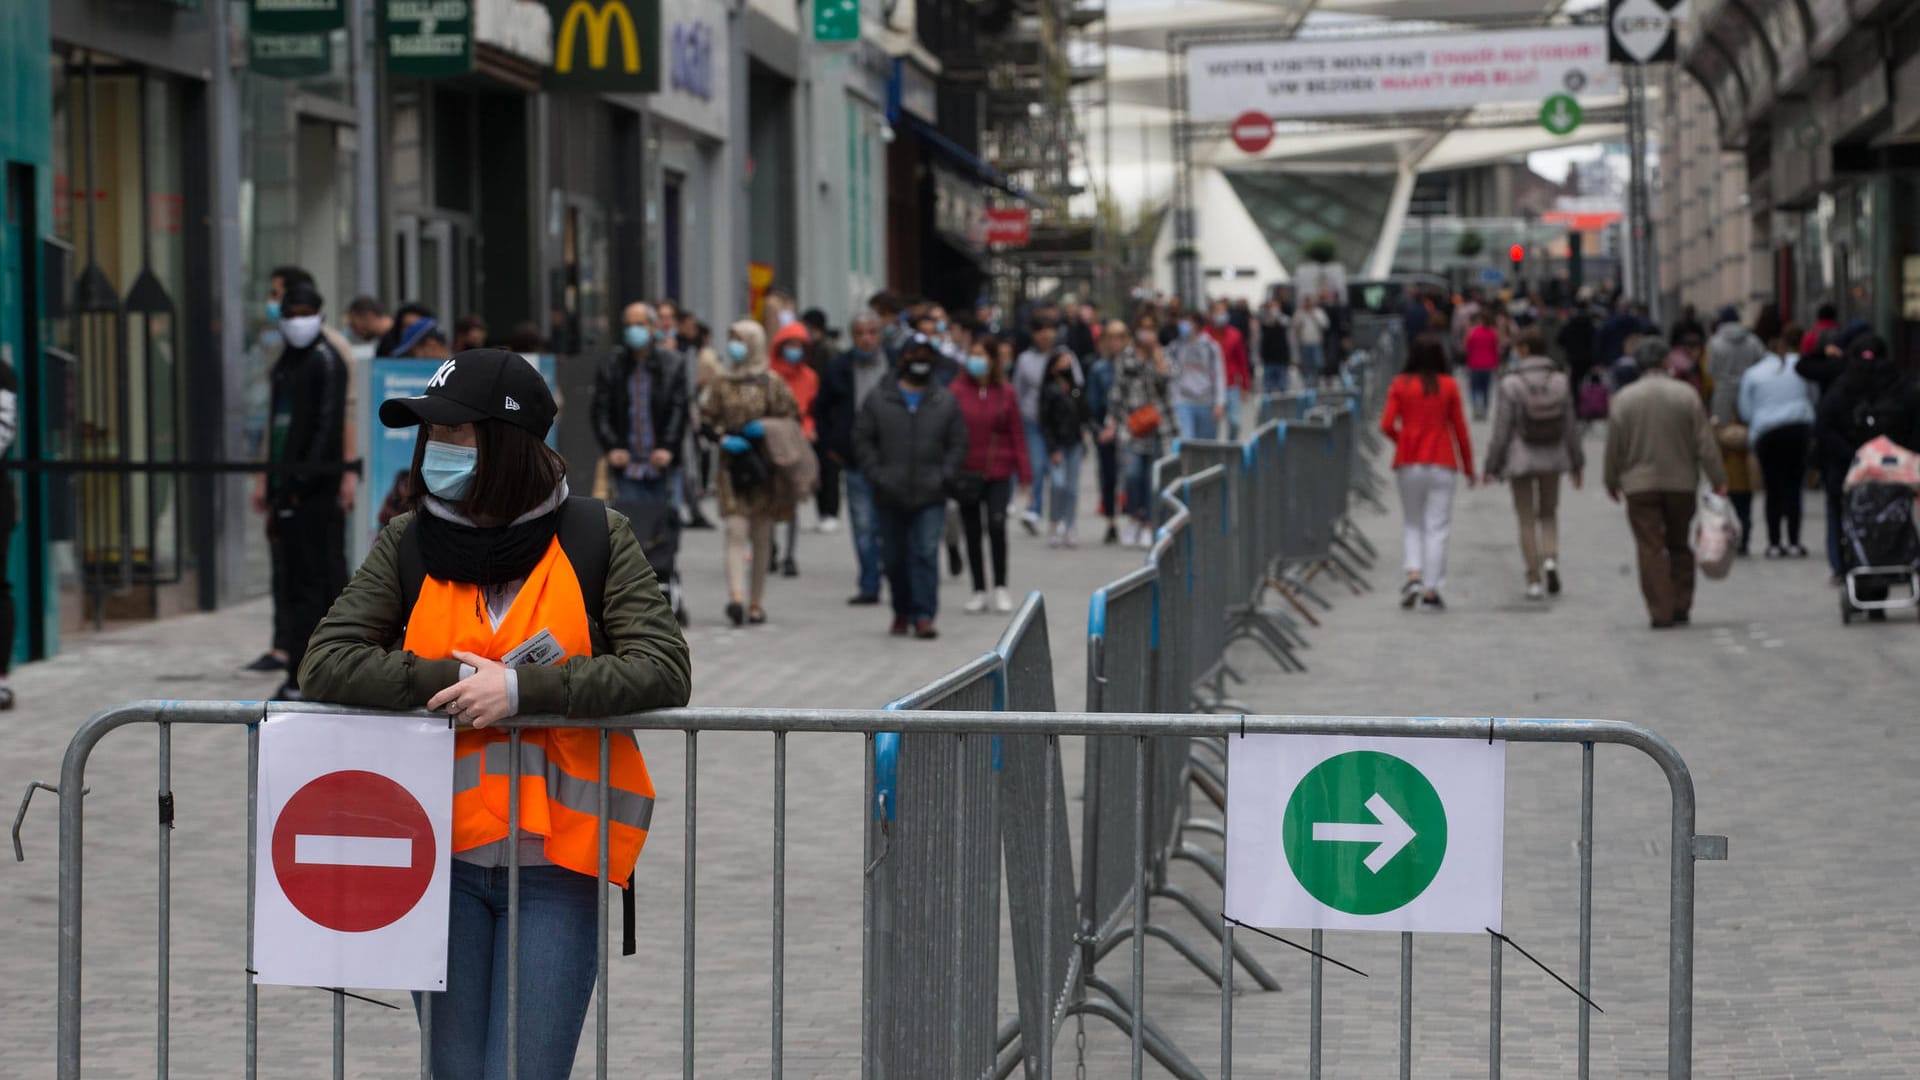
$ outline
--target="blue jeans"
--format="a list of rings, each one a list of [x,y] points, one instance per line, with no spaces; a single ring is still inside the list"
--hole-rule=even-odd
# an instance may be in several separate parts
[[[1298,361],[1304,379],[1310,383],[1320,375],[1323,364],[1324,344],[1308,344],[1302,343],[1299,347]]]
[[[1240,437],[1242,405],[1242,389],[1235,387],[1229,387],[1227,391],[1226,414],[1229,440],[1237,442]]]
[[[917,509],[902,509],[880,504],[876,508],[893,611],[897,619],[915,622],[934,619],[938,613],[939,554],[945,527],[945,504],[941,503]]]
[[[1062,449],[1060,465],[1052,465],[1049,459],[1048,485],[1052,490],[1052,502],[1049,520],[1062,526],[1072,526],[1077,518],[1077,503],[1082,461],[1085,449],[1081,443]]]
[[[648,479],[629,479],[623,472],[615,474],[615,491],[618,501],[678,503],[677,470],[671,470],[667,473]]]
[[[596,978],[597,879],[558,867],[538,866],[521,868],[519,915],[522,947],[519,968],[519,1076],[524,1080],[565,1080],[570,1074]],[[452,861],[446,992],[414,995],[416,1009],[431,1007],[432,1076],[449,1080],[505,1080],[508,869],[479,867],[456,859]]]
[[[1037,480],[1042,468],[1048,459],[1048,451],[1044,437],[1037,422],[1026,421],[1024,425],[1029,460],[1036,475],[1036,482],[1032,484],[1032,489],[1028,511],[1031,516],[1038,517],[1043,509],[1046,484]]]
[[[1189,404],[1181,403],[1174,406],[1180,438],[1196,440],[1214,440],[1218,433],[1218,425],[1211,406],[1203,404]]]
[[[1488,408],[1494,373],[1494,370],[1478,370],[1470,369],[1468,373],[1470,400],[1475,416],[1484,415]]]
[[[883,562],[881,540],[878,528],[872,488],[862,472],[848,468],[844,473],[846,488],[846,509],[850,527],[849,531],[858,562],[858,590],[860,596],[877,598],[880,594]]]
[[[1156,455],[1150,451],[1144,452],[1135,450],[1128,452],[1125,479],[1125,499],[1128,516],[1144,524],[1154,521],[1153,505],[1154,497],[1151,488],[1151,468]]]
[[[1263,392],[1273,394],[1286,392],[1288,379],[1288,367],[1284,364],[1266,364],[1262,366],[1263,386]]]

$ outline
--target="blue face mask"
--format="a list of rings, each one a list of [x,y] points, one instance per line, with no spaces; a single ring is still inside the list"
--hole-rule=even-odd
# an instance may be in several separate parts
[[[1182,320],[1177,324],[1178,336],[1184,339],[1190,337],[1193,331],[1193,325],[1190,321]]]
[[[651,329],[645,326],[629,325],[624,328],[623,335],[625,344],[632,349],[644,349],[652,343],[653,337]]]
[[[744,363],[748,358],[748,347],[744,342],[736,340],[728,341],[727,350],[727,355],[730,361],[735,364]]]
[[[805,357],[805,351],[802,347],[793,345],[783,347],[782,351],[782,355],[785,360],[791,363],[798,363]]]
[[[969,374],[973,379],[978,380],[986,378],[989,371],[989,364],[987,358],[976,356],[968,356],[966,363],[966,368]]]
[[[277,324],[280,320],[281,316],[281,307],[280,302],[273,300],[268,300],[265,305],[265,315],[268,322]]]
[[[477,447],[467,447],[436,440],[428,441],[421,465],[422,481],[433,495],[449,502],[461,502],[472,489],[477,461]]]
[[[935,328],[937,333],[945,334],[948,329],[948,324],[945,320],[936,321]]]

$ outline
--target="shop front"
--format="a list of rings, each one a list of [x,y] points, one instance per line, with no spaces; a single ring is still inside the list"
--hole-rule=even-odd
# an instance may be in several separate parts
[[[649,257],[647,296],[674,299],[712,327],[720,327],[738,314],[731,310],[739,268],[731,265],[733,223],[721,203],[729,190],[727,140],[732,78],[725,38],[727,27],[724,12],[701,0],[664,0],[661,10],[667,74],[660,91],[647,99],[650,124],[647,219],[656,226],[642,250]]]
[[[22,475],[22,506],[28,545],[23,606],[30,656],[53,652],[58,633],[98,628],[113,619],[150,618],[212,605],[216,590],[212,477],[173,468],[184,461],[222,458],[221,360],[215,344],[209,219],[210,35],[206,13],[159,3],[131,5],[75,0],[51,5],[46,64],[50,236],[39,271],[44,339],[20,353],[22,457],[55,467]],[[29,203],[10,201],[10,212],[30,213]]]

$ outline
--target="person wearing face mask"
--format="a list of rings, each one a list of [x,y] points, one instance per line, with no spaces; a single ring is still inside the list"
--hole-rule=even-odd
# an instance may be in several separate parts
[[[763,327],[750,318],[732,324],[723,356],[724,370],[710,380],[700,395],[701,425],[722,447],[718,486],[719,504],[725,527],[725,562],[729,596],[726,613],[732,625],[765,623],[767,616],[762,603],[767,572],[771,565],[772,525],[792,513],[792,506],[781,504],[760,439],[762,420],[772,417],[799,419],[801,412],[786,382],[769,370]]]
[[[300,286],[316,289],[312,276],[301,267],[288,265],[274,268],[270,274],[266,312],[272,324],[262,335],[264,369],[267,375],[267,400],[260,403],[270,411],[272,376],[287,348],[283,326],[283,302],[291,289]],[[319,321],[319,337],[346,368],[340,460],[353,460],[358,457],[356,386],[353,377],[354,354],[352,346],[340,332]],[[243,668],[258,673],[289,671],[289,659],[294,651],[294,629],[276,604],[274,627],[269,649]],[[336,499],[343,514],[350,513],[356,504],[359,475],[355,470],[341,470],[332,477],[337,486]],[[250,496],[250,504],[256,514],[269,515],[269,478],[264,474],[256,475]],[[268,458],[270,428],[260,432],[259,457]],[[345,584],[344,567],[339,578],[329,586],[333,595]],[[351,327],[355,320],[350,313],[347,322]]]
[[[1048,450],[1041,426],[1041,404],[1042,390],[1055,359],[1062,356],[1067,357],[1077,381],[1081,375],[1072,353],[1058,342],[1058,323],[1047,314],[1039,314],[1030,323],[1031,345],[1017,357],[1012,381],[1021,407],[1030,459],[1037,463],[1047,459]],[[1029,504],[1022,518],[1022,524],[1030,535],[1038,535],[1047,486],[1036,481],[1032,486]]]
[[[890,367],[884,348],[881,320],[873,313],[861,313],[850,322],[851,347],[833,359],[826,369],[814,407],[817,442],[824,458],[839,470],[844,480],[849,531],[857,559],[857,591],[847,602],[855,607],[879,604],[882,579],[882,556],[871,484],[854,460],[853,439],[856,417],[871,393],[885,382]]]
[[[1267,394],[1278,394],[1286,392],[1291,355],[1291,317],[1277,296],[1272,296],[1261,306],[1259,318],[1258,344],[1262,373],[1262,393]]]
[[[797,404],[804,434],[810,442],[818,442],[813,406],[818,394],[819,380],[809,361],[812,348],[811,333],[802,321],[790,321],[774,334],[770,368],[787,386]],[[774,559],[783,577],[798,576],[796,558],[798,513],[786,519],[785,546],[775,546]]]
[[[1211,440],[1218,437],[1220,425],[1226,414],[1228,383],[1222,351],[1210,336],[1197,332],[1191,315],[1179,315],[1171,342],[1165,346],[1171,381],[1171,394],[1179,436],[1190,439]]]
[[[1211,306],[1206,334],[1221,349],[1227,385],[1225,408],[1228,440],[1239,441],[1243,395],[1251,389],[1251,368],[1245,336],[1231,323],[1231,308],[1227,300],[1215,300]]]
[[[597,374],[591,410],[593,429],[602,452],[611,492],[619,501],[672,502],[690,415],[690,395],[684,359],[660,345],[654,310],[645,303],[628,304],[622,315],[621,343],[605,358]]]
[[[282,350],[272,370],[265,461],[273,467],[256,482],[255,507],[267,516],[275,610],[275,644],[285,648],[288,677],[274,696],[285,701],[300,699],[298,671],[307,640],[347,580],[344,510],[339,498],[344,457],[348,370],[344,359],[322,332],[322,298],[310,283],[292,285],[280,302]]]
[[[967,427],[968,450],[966,463],[950,494],[958,505],[974,593],[963,609],[970,614],[984,613],[990,608],[982,532],[991,551],[993,578],[992,610],[1009,613],[1015,606],[1007,587],[1007,522],[1015,479],[1027,485],[1033,481],[1017,399],[1008,381],[997,340],[987,337],[974,340],[963,372],[950,387]]]
[[[1291,328],[1293,352],[1299,366],[1303,382],[1310,388],[1317,383],[1322,374],[1325,362],[1327,340],[1330,334],[1331,324],[1329,316],[1312,293],[1301,295],[1299,309],[1292,321]]]
[[[410,484],[417,506],[383,528],[360,570],[312,637],[300,674],[313,699],[365,709],[435,710],[456,724],[450,816],[445,991],[414,996],[427,1040],[428,1068],[435,1077],[502,1076],[508,1066],[506,955],[510,892],[518,890],[518,1075],[532,1079],[569,1076],[595,982],[601,848],[600,798],[608,798],[606,874],[630,899],[645,885],[632,874],[645,843],[655,788],[631,735],[579,727],[545,727],[522,732],[517,852],[512,848],[507,733],[497,725],[515,716],[603,717],[687,704],[692,680],[688,647],[628,521],[596,500],[571,497],[561,457],[543,443],[557,409],[543,378],[518,354],[483,348],[448,359],[421,396],[383,401],[379,417],[389,428],[419,427]],[[610,796],[598,788],[604,759]]]
[[[930,340],[916,335],[903,348],[898,381],[878,387],[863,404],[856,419],[853,442],[856,465],[871,480],[894,616],[890,633],[928,641],[937,637],[940,544],[945,527],[945,502],[966,466],[969,441],[966,422],[952,395],[932,380],[938,351]]]
[[[1128,522],[1121,539],[1126,546],[1152,547],[1154,494],[1151,489],[1151,465],[1164,453],[1168,437],[1173,433],[1175,411],[1170,397],[1171,375],[1166,353],[1159,341],[1157,319],[1149,310],[1137,318],[1132,343],[1116,357],[1110,410],[1125,457],[1125,497]]]

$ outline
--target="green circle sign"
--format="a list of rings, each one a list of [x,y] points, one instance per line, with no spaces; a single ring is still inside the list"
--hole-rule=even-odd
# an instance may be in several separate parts
[[[1583,112],[1576,99],[1568,94],[1560,93],[1549,96],[1544,102],[1539,113],[1540,124],[1551,134],[1561,136],[1569,134],[1579,127],[1583,119]]]
[[[1444,804],[1432,784],[1416,767],[1401,758],[1375,751],[1352,751],[1327,759],[1306,774],[1290,796],[1282,823],[1283,849],[1296,879],[1309,894],[1327,906],[1354,915],[1376,915],[1395,910],[1414,900],[1433,882],[1445,858],[1448,832]]]

